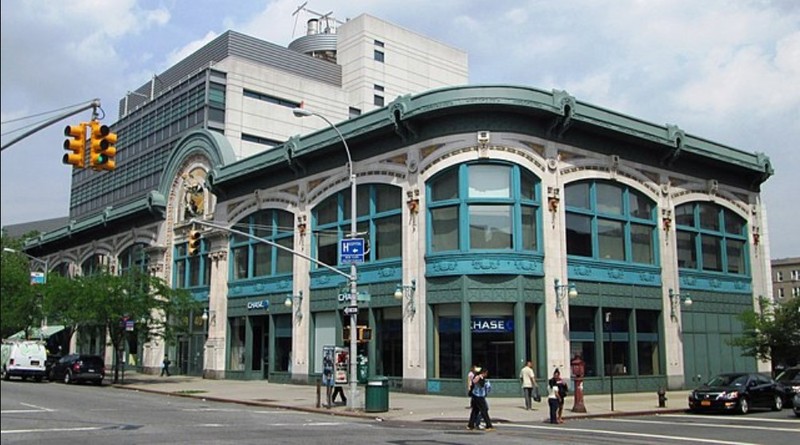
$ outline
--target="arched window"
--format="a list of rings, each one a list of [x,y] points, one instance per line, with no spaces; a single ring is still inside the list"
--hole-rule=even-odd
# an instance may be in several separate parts
[[[747,240],[745,220],[730,210],[716,204],[705,203],[689,203],[678,206],[675,210],[675,220],[677,235],[677,244],[678,264],[679,268],[728,273],[733,274],[747,274],[747,265],[745,251],[745,244]]]
[[[209,249],[209,243],[206,239],[201,238],[200,243],[200,247],[195,255],[188,255],[188,241],[175,245],[174,254],[174,288],[187,288],[207,286],[210,284],[211,261],[208,257]]]
[[[655,264],[656,259],[655,250],[657,227],[654,202],[638,191],[622,184],[593,180],[567,184],[564,191],[565,201],[567,254],[601,260],[625,261],[630,263]]]
[[[234,233],[231,240],[233,281],[273,275],[292,274],[293,270],[293,254],[287,251],[257,240]],[[235,225],[236,229],[270,241],[290,249],[294,249],[294,215],[286,211],[274,209],[257,211],[242,219]]]
[[[400,187],[382,184],[365,184],[357,186],[357,231],[364,236],[369,249],[364,262],[370,262],[398,258],[402,256],[402,227],[401,222],[402,196]],[[338,265],[338,242],[350,234],[350,189],[339,192],[327,198],[315,207],[313,212],[314,244],[312,248],[316,251],[317,260],[330,265]]]
[[[438,174],[428,182],[428,203],[430,235],[429,252],[434,253],[451,251],[492,250],[536,251],[539,247],[538,223],[540,203],[539,179],[530,172],[515,165],[499,163],[466,163],[448,169]]]
[[[138,243],[130,246],[123,251],[118,257],[118,262],[120,269],[120,274],[124,274],[131,270],[136,270],[144,272],[147,270],[148,256],[145,251],[146,245],[142,243]]]
[[[81,271],[83,276],[87,276],[103,271],[110,272],[110,263],[111,257],[101,254],[96,254],[84,261],[81,266]]]

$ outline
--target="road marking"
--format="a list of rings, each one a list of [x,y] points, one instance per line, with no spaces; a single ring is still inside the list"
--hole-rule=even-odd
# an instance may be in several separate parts
[[[711,427],[730,429],[762,430],[788,432],[796,432],[800,431],[796,428],[777,428],[773,426],[768,427],[764,426],[740,425],[691,422],[689,423],[684,422],[679,425],[684,426]],[[599,421],[606,422],[633,423],[655,424],[676,425],[676,422],[649,420],[627,419],[609,419],[598,419]]]
[[[0,431],[0,434],[16,434],[37,433],[60,432],[71,432],[86,431],[99,430],[104,428],[102,427],[77,427],[75,428],[62,428],[40,429],[13,430],[4,430]]]
[[[53,412],[54,410],[47,408],[39,406],[21,402],[20,404],[27,407],[34,408],[32,409],[28,409],[6,410],[0,411],[0,414],[8,414],[31,413],[40,413]]]
[[[503,424],[519,428],[536,429],[559,431],[569,431],[581,433],[598,434],[602,434],[614,436],[620,436],[659,439],[664,439],[696,443],[703,443],[727,445],[759,445],[754,443],[736,442],[690,437],[686,437],[662,435],[641,433],[614,431],[591,429],[572,428],[561,426],[542,426],[518,424]]]
[[[741,421],[762,422],[769,422],[788,423],[797,424],[797,421],[792,419],[774,419],[770,418],[748,417],[736,417],[736,421],[743,420]],[[699,417],[696,415],[665,414],[661,414],[657,417],[672,417],[688,419],[697,419],[702,418],[708,420],[712,420],[712,419],[721,421],[728,420],[728,418],[718,417],[713,417],[707,416]]]

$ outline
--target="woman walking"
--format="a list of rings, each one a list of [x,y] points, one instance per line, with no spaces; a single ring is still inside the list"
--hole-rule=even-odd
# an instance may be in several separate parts
[[[550,424],[559,424],[558,415],[558,410],[561,403],[561,396],[559,390],[559,383],[561,380],[559,369],[555,369],[552,377],[548,382],[548,400],[550,419]]]

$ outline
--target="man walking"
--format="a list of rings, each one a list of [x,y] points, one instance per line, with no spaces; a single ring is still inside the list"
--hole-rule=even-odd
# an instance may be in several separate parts
[[[479,416],[482,417],[486,425],[485,431],[494,431],[491,419],[488,412],[488,406],[486,401],[486,397],[491,391],[491,384],[488,380],[488,370],[482,369],[473,377],[472,396],[472,406],[467,428],[469,431],[479,427]]]
[[[529,359],[521,370],[519,376],[521,383],[524,397],[525,409],[530,411],[532,408],[532,401],[533,391],[536,384],[535,374],[532,368],[532,363]]]

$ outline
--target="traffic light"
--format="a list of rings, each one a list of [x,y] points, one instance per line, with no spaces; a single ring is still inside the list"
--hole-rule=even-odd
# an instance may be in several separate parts
[[[65,150],[71,151],[73,153],[65,153],[62,159],[63,164],[71,165],[75,168],[84,168],[85,166],[86,129],[87,123],[81,123],[77,125],[65,126],[64,135],[70,137],[65,140],[63,145]]]
[[[199,252],[201,245],[201,234],[199,230],[193,229],[189,231],[188,238],[188,250],[187,252],[189,256],[194,256]]]
[[[106,170],[110,171],[115,169],[115,162],[114,158],[116,153],[115,145],[117,140],[117,135],[111,132],[109,127],[105,125],[101,125],[99,121],[93,120],[90,124],[90,145],[91,149],[90,162],[90,166],[96,170]]]

